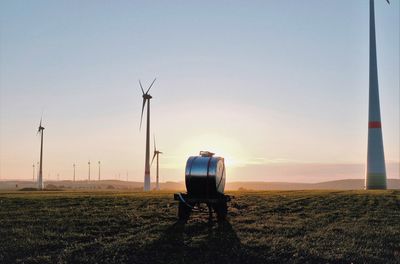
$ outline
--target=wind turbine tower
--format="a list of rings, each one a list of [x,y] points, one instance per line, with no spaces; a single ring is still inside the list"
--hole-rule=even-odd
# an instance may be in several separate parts
[[[76,166],[74,162],[73,167],[73,182],[75,182],[75,175],[76,177],[75,170]]]
[[[100,164],[101,164],[99,160],[98,162],[98,181],[100,181]]]
[[[34,162],[32,166],[33,168],[33,183],[35,180],[35,166]]]
[[[41,136],[41,140],[40,155],[40,159],[39,172],[37,182],[39,191],[43,189],[43,169],[42,171],[43,165],[43,138],[44,128],[42,125],[42,118],[41,118],[37,133],[38,135],[40,132]]]
[[[88,162],[88,181],[90,181],[90,159]]]
[[[159,183],[159,154],[162,154],[162,152],[158,150],[157,151],[155,138],[154,136],[154,152],[151,164],[153,163],[155,157],[156,159],[156,190],[160,190]]]
[[[144,191],[150,191],[150,99],[152,99],[152,97],[149,93],[150,90],[156,80],[156,78],[155,78],[145,93],[143,87],[139,79],[140,89],[141,87],[143,101],[142,106],[141,118],[140,125],[140,130],[141,128],[142,121],[143,117],[143,114],[146,103],[147,103],[147,113],[146,134],[146,143],[145,164],[144,185]]]
[[[369,61],[369,107],[368,130],[367,164],[365,183],[365,187],[367,190],[372,189],[387,189],[387,184],[386,173],[382,132],[379,96],[378,76],[377,63],[376,45],[375,22],[374,0],[370,0],[370,21],[369,44],[370,48]],[[389,4],[391,3],[387,0],[386,0]]]

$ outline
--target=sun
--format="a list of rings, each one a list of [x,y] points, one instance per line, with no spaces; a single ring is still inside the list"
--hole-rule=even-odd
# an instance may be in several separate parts
[[[198,155],[201,150],[213,152],[217,156],[224,157],[226,166],[233,167],[237,167],[241,166],[241,162],[239,161],[243,159],[244,152],[240,142],[234,138],[226,137],[215,134],[202,134],[191,136],[182,141],[179,151],[182,155]]]

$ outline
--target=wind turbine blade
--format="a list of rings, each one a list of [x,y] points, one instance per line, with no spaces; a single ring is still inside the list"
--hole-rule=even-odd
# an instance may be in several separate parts
[[[143,87],[140,80],[139,81],[140,87],[143,95],[144,93],[145,95]]]
[[[147,94],[153,85],[156,80],[156,77],[151,84],[146,92],[146,94]]]
[[[389,5],[390,5],[390,4],[389,0],[386,0]]]
[[[156,157],[157,153],[155,151],[152,159],[151,164],[151,166],[153,162],[155,157]]]
[[[156,145],[155,135],[153,135],[154,145],[154,152],[157,150]]]
[[[144,98],[143,97],[143,101],[141,114],[140,127],[140,131],[141,129],[142,122],[144,109],[146,103],[146,99]]]
[[[41,115],[40,123],[38,128],[37,135],[39,134],[42,122],[42,117]]]

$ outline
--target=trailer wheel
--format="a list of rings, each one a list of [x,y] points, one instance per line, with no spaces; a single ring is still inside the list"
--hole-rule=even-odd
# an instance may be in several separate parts
[[[185,204],[181,202],[179,202],[178,213],[178,217],[180,221],[187,222],[190,216],[191,212],[191,208],[189,207]]]
[[[226,220],[228,208],[227,207],[227,202],[225,201],[221,202],[220,202],[216,205],[215,209],[217,216],[217,220],[220,221],[224,221]]]

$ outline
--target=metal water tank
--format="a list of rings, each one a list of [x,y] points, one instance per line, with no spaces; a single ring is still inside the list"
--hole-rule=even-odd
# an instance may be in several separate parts
[[[199,197],[205,198],[214,197],[218,195],[224,193],[226,174],[224,160],[224,158],[220,157],[214,157],[214,153],[206,151],[201,151],[199,156],[192,156],[188,158],[186,165],[185,174],[185,178],[186,188],[189,195]]]

